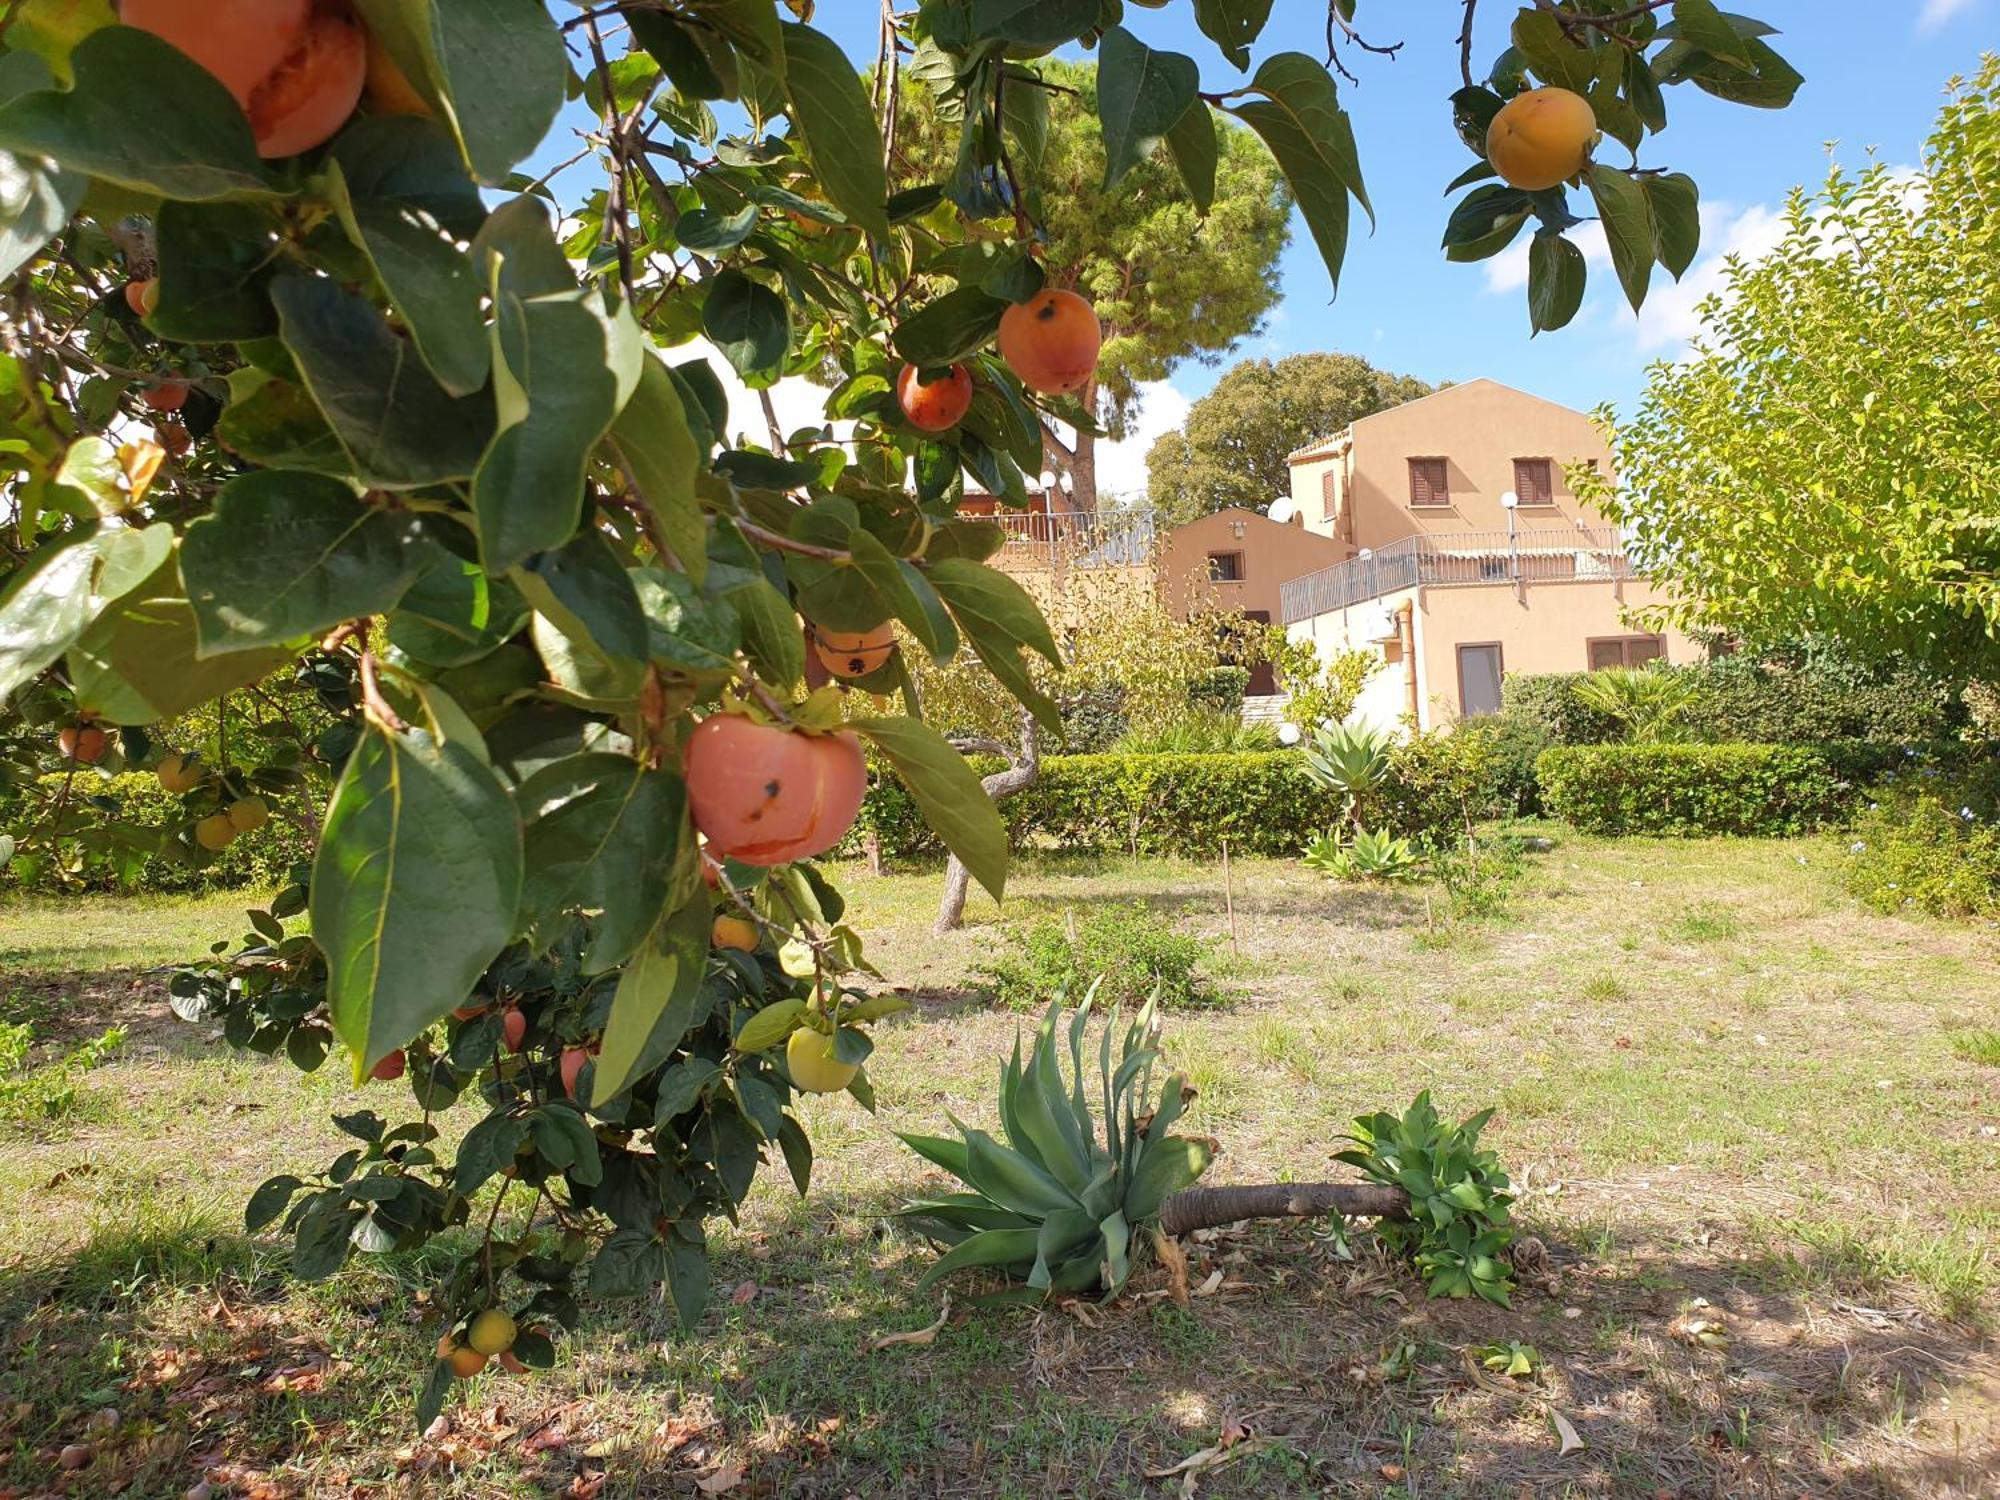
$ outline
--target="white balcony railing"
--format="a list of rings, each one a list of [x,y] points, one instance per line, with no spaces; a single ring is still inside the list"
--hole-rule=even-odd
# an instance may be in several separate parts
[[[1096,512],[1071,511],[1039,512],[1001,511],[987,518],[999,526],[1007,538],[1001,557],[1052,563],[1059,560],[1066,566],[1082,568],[1107,568],[1143,565],[1151,559],[1157,533],[1154,512],[1148,507],[1106,507]]]
[[[1284,583],[1281,588],[1281,618],[1286,625],[1420,585],[1473,586],[1624,579],[1637,576],[1616,527],[1570,527],[1518,531],[1485,531],[1409,536],[1338,565]]]

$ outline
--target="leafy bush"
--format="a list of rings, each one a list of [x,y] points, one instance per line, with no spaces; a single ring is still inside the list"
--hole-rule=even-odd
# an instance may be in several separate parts
[[[1528,868],[1519,841],[1508,837],[1482,837],[1436,852],[1429,861],[1430,874],[1444,887],[1449,913],[1453,919],[1472,920],[1502,915],[1515,888]]]
[[[1538,816],[1544,809],[1536,767],[1541,754],[1559,743],[1542,722],[1527,714],[1504,708],[1500,714],[1481,719],[1476,727],[1486,740],[1490,757],[1490,778],[1498,815]]]
[[[1616,738],[1635,743],[1675,742],[1689,737],[1683,720],[1701,692],[1696,678],[1663,665],[1638,668],[1615,668],[1584,674],[1573,687],[1574,696],[1586,709],[1615,721],[1619,731]]]
[[[1891,913],[1913,910],[1951,918],[2000,917],[2000,824],[1965,804],[1953,809],[1929,794],[1887,805],[1879,805],[1860,817],[1851,833],[1844,873],[1848,889],[1872,908]]]
[[[1387,775],[1365,805],[1367,825],[1386,828],[1430,851],[1449,847],[1463,841],[1477,824],[1501,811],[1493,742],[1482,720],[1445,731],[1420,732],[1396,744],[1391,750]]]
[[[1574,690],[1587,673],[1556,673],[1507,676],[1503,686],[1503,717],[1515,718],[1537,728],[1553,745],[1597,744],[1618,738],[1619,727],[1615,719],[1583,702]]]
[[[1002,1073],[999,1114],[1008,1140],[960,1125],[961,1139],[901,1133],[910,1149],[957,1177],[970,1190],[913,1202],[900,1211],[912,1224],[952,1247],[920,1279],[919,1289],[956,1270],[995,1269],[1038,1292],[1120,1291],[1130,1273],[1132,1240],[1155,1225],[1169,1196],[1195,1183],[1214,1155],[1209,1142],[1168,1133],[1191,1097],[1178,1073],[1168,1077],[1156,1097],[1150,1089],[1158,1057],[1153,1006],[1148,1005],[1125,1029],[1114,1060],[1115,1015],[1097,1051],[1097,1089],[1086,1081],[1084,1030],[1089,1012],[1079,1008],[1063,1028],[1059,1001],[1038,1029],[1024,1066],[1018,1041]],[[1103,1100],[1102,1134],[1091,1112],[1092,1098]],[[1068,1051],[1073,1087],[1065,1085],[1063,1052]]]
[[[1351,1136],[1356,1148],[1336,1153],[1336,1159],[1353,1165],[1377,1182],[1402,1188],[1412,1197],[1408,1220],[1380,1220],[1377,1232],[1390,1249],[1413,1260],[1433,1295],[1461,1298],[1474,1294],[1505,1307],[1510,1305],[1511,1269],[1504,1257],[1514,1233],[1508,1222],[1512,1183],[1494,1152],[1478,1148],[1478,1137],[1494,1111],[1486,1110],[1454,1126],[1443,1124],[1425,1090],[1401,1117],[1384,1112],[1357,1117]]]
[[[1130,730],[1122,690],[1109,685],[1090,688],[1065,697],[1060,703],[1063,732],[1062,748],[1069,754],[1103,753]]]
[[[1824,754],[1808,747],[1761,745],[1620,744],[1558,747],[1543,754],[1537,767],[1547,811],[1588,833],[1611,834],[1787,836],[1807,832],[1840,815],[1853,791],[1836,773]]]
[[[1094,984],[1099,1004],[1139,1003],[1156,994],[1160,1004],[1171,1009],[1218,1005],[1227,999],[1196,971],[1213,946],[1209,941],[1182,932],[1141,903],[1092,907],[1082,917],[1063,922],[1047,916],[1030,924],[1001,958],[978,972],[990,981],[996,1000],[1013,1009],[1033,1009],[1055,996],[1081,1003]]]
[[[1189,703],[1197,709],[1206,708],[1237,715],[1241,712],[1251,674],[1249,667],[1231,664],[1210,667],[1188,686]]]

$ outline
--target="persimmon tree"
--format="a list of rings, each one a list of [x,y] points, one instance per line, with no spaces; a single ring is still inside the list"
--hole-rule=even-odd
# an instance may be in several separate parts
[[[856,815],[865,742],[985,888],[1005,888],[1002,822],[960,757],[924,719],[900,650],[872,657],[886,622],[933,662],[970,654],[1047,727],[1057,718],[1027,663],[1060,654],[1033,601],[990,562],[1000,530],[956,512],[965,474],[1004,496],[1007,471],[1041,464],[1040,422],[1086,380],[1097,320],[1045,289],[1035,215],[1014,182],[1046,115],[1039,61],[1068,46],[1096,50],[1106,194],[1162,143],[1198,202],[1211,191],[1220,110],[1264,141],[1334,271],[1366,188],[1333,72],[1298,51],[1254,58],[1269,0],[1180,0],[1221,54],[1204,62],[1147,44],[1148,6],[1109,0],[933,0],[884,16],[877,58],[848,57],[796,0],[647,0],[586,8],[528,0],[126,0],[21,0],[0,33],[0,451],[7,455],[0,666],[5,741],[80,779],[181,754],[147,730],[285,670],[345,720],[309,752],[337,774],[315,853],[234,947],[174,978],[175,1005],[308,1070],[335,1058],[372,1102],[335,1119],[354,1144],[317,1172],[274,1176],[251,1200],[248,1226],[285,1225],[301,1276],[469,1226],[434,1300],[444,1319],[420,1413],[489,1359],[546,1364],[580,1297],[666,1288],[689,1321],[706,1299],[705,1223],[735,1213],[773,1147],[803,1190],[813,1156],[792,1097],[840,1087],[868,1105],[868,1025],[901,1003],[870,992],[861,939],[816,863]],[[1764,103],[1782,82],[1761,29],[1700,1],[1547,0],[1519,10],[1492,89],[1456,104],[1464,130],[1531,76],[1580,91],[1615,138],[1663,126],[1660,84],[1683,81]],[[1561,157],[1609,208],[1615,256],[1635,300],[1655,255],[1676,269],[1692,251],[1692,189],[1598,163],[1573,139]],[[899,67],[920,53],[962,105],[958,156],[939,181],[892,174]],[[713,361],[756,389],[797,373],[826,382],[825,423],[746,441]],[[172,760],[186,815],[161,843],[199,863],[243,810],[232,767]],[[519,171],[572,97],[592,111],[594,186],[554,195]],[[844,713],[838,686],[802,691],[809,637],[899,712]],[[463,1099],[479,1116],[448,1154],[434,1117]],[[1337,68],[1353,51],[1354,0],[1327,11]],[[1553,187],[1492,214],[1561,219]]]

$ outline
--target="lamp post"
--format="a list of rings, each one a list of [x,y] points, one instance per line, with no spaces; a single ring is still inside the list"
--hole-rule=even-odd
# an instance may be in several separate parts
[[[1507,518],[1510,554],[1510,574],[1515,584],[1518,600],[1524,600],[1524,587],[1520,572],[1517,529],[1517,512],[1520,502],[1518,494],[1510,489],[1501,496],[1500,501]]]

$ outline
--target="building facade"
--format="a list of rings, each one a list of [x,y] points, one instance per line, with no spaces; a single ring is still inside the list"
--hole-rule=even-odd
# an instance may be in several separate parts
[[[1577,671],[1697,658],[1701,647],[1683,634],[1645,630],[1632,617],[1661,598],[1633,571],[1616,530],[1575,494],[1566,474],[1582,466],[1609,470],[1612,455],[1591,420],[1582,413],[1482,378],[1363,419],[1291,456],[1294,524],[1342,549],[1339,560],[1283,584],[1279,617],[1295,638],[1311,639],[1324,656],[1345,649],[1378,653],[1383,663],[1357,705],[1357,716],[1388,727],[1409,720],[1426,729],[1499,710],[1505,674]]]

